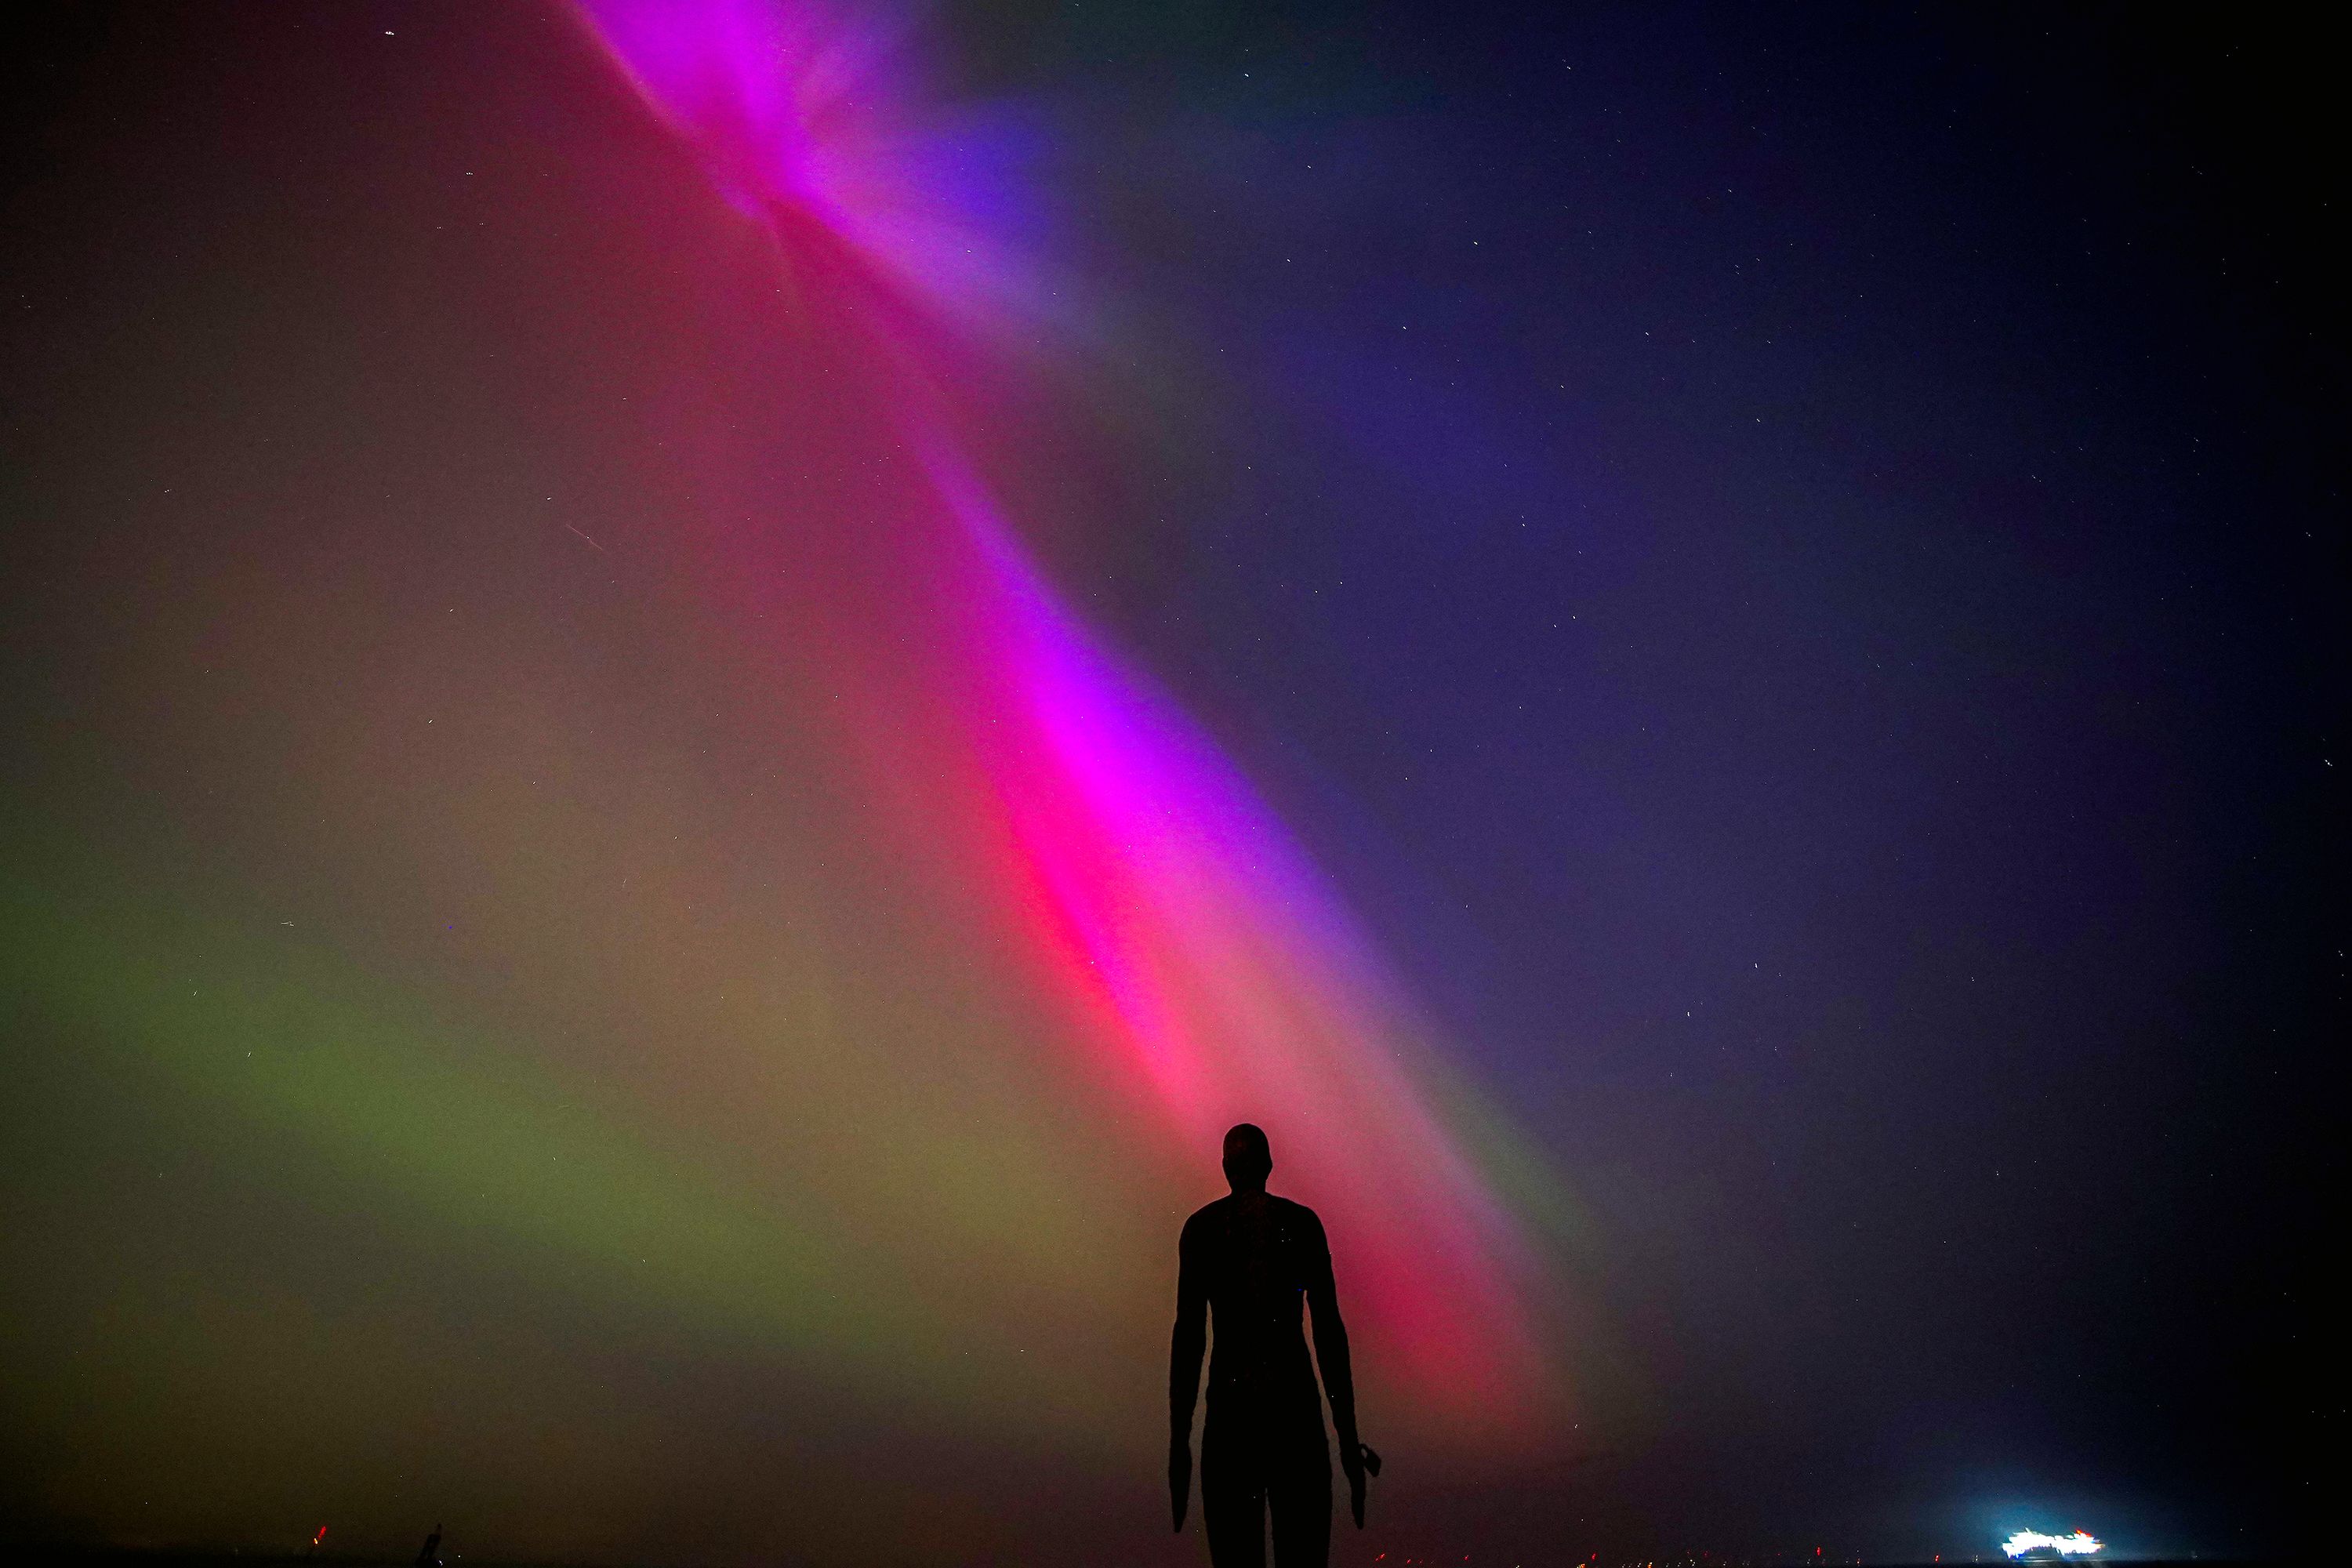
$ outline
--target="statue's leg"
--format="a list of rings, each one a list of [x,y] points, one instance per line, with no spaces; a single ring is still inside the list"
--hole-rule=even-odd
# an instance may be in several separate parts
[[[1275,1464],[1269,1467],[1268,1488],[1276,1568],[1328,1568],[1334,1489],[1329,1455],[1318,1411],[1310,1429],[1303,1426],[1284,1443]]]
[[[1202,1520],[1213,1568],[1265,1568],[1267,1492],[1261,1445],[1246,1422],[1239,1429],[1223,1426],[1213,1417],[1202,1433],[1201,1475]]]

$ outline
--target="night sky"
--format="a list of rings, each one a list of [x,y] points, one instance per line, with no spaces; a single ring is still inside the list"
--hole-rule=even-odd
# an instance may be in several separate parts
[[[1381,1479],[1334,1562],[1603,1563],[1682,1552],[1965,1560],[2017,1529],[2092,1531],[2121,1555],[2244,1555],[2314,1545],[2346,1435],[2344,1361],[2321,1258],[2340,1248],[2346,911],[2345,184],[2329,56],[2276,15],[2110,9],[962,2],[906,11],[751,0],[404,4],[59,6],[7,24],[0,270],[0,1541],[408,1552],[437,1520],[466,1557],[613,1563],[1205,1563],[1164,1521],[1160,1405],[1181,1217],[1216,1194],[1223,1127],[1265,1125],[1281,1192],[1326,1217]]]

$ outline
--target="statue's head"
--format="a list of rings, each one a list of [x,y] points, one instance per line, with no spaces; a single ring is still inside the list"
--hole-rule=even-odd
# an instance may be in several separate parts
[[[1266,1134],[1256,1125],[1245,1122],[1235,1125],[1225,1133],[1223,1148],[1223,1168],[1232,1188],[1235,1194],[1263,1191],[1273,1165]]]

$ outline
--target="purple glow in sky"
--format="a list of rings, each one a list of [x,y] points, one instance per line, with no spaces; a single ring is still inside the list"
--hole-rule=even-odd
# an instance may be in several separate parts
[[[683,5],[589,0],[583,9],[646,101],[686,140],[734,206],[772,222],[805,308],[846,333],[898,428],[871,433],[881,447],[915,454],[922,478],[895,493],[919,559],[895,558],[846,593],[898,593],[926,609],[922,634],[858,657],[929,666],[888,679],[956,695],[920,712],[894,713],[896,768],[927,779],[924,830],[937,876],[979,884],[1076,1028],[1135,1074],[1169,1134],[1203,1150],[1233,1121],[1254,1119],[1273,1131],[1284,1189],[1311,1198],[1343,1240],[1342,1285],[1361,1313],[1362,1332],[1434,1426],[1465,1436],[1528,1434],[1560,1418],[1564,1388],[1541,1307],[1546,1268],[1435,1098],[1463,1099],[1405,1001],[1327,885],[1209,739],[1061,603],[963,454],[937,392],[956,372],[943,333],[1024,292],[1003,269],[1013,248],[971,220],[940,138],[921,128],[895,29],[754,0]],[[793,530],[866,531],[868,518],[798,515]],[[795,247],[837,245],[820,273]],[[905,793],[901,779],[876,781],[883,795]]]

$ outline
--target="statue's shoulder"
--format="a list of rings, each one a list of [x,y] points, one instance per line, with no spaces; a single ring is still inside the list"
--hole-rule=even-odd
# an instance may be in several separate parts
[[[1323,1229],[1319,1217],[1311,1207],[1295,1201],[1269,1194],[1269,1199],[1286,1226],[1303,1235],[1321,1236]]]
[[[1213,1201],[1194,1212],[1184,1223],[1181,1232],[1187,1237],[1223,1227],[1233,1200],[1229,1195]]]

